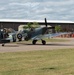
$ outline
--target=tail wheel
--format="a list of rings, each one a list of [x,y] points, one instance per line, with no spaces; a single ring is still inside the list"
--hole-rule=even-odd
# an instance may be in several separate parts
[[[42,44],[45,45],[46,43],[46,41],[44,40],[42,40]]]
[[[22,39],[19,39],[19,41],[22,41]]]
[[[32,43],[34,46],[36,44],[37,40],[33,40]]]
[[[16,40],[13,36],[13,42],[16,42]]]

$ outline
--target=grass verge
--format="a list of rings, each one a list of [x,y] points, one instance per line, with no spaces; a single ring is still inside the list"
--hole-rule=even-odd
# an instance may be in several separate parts
[[[51,50],[41,51],[36,51],[22,52],[4,53],[0,53],[0,75],[74,75],[74,49],[63,49],[59,50],[53,50],[49,51]]]

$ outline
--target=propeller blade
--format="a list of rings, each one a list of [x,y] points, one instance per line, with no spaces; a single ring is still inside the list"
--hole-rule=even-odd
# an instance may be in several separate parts
[[[47,19],[45,17],[45,24],[47,28]]]

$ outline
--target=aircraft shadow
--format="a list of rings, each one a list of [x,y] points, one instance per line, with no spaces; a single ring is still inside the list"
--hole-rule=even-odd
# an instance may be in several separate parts
[[[28,45],[39,46],[37,45],[44,46],[74,46],[74,44],[45,44],[47,45],[38,44],[32,45],[34,44],[20,44],[23,45]]]

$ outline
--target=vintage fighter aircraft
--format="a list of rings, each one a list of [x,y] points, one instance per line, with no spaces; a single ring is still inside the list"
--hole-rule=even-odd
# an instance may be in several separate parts
[[[46,43],[46,41],[42,39],[44,38],[46,34],[49,34],[49,31],[55,28],[56,27],[48,27],[46,17],[45,19],[45,27],[34,28],[23,30],[23,31],[18,33],[17,36],[18,40],[21,41],[24,36],[24,40],[27,41],[31,39],[32,39],[32,44],[34,44],[35,45],[38,40],[41,40],[43,45],[47,44]]]
[[[21,41],[22,41],[22,39],[23,37],[25,41],[27,41],[32,40],[32,44],[35,45],[38,40],[42,40],[41,41],[44,46],[46,43],[47,42],[43,39],[46,37],[54,37],[66,34],[71,34],[66,32],[60,33],[53,33],[52,31],[56,30],[55,29],[55,27],[51,27],[50,25],[50,28],[47,24],[47,21],[45,17],[45,26],[43,27],[34,28],[26,29],[21,32],[20,31],[17,35],[18,40]]]

